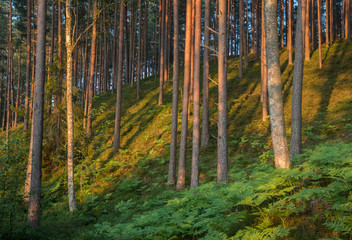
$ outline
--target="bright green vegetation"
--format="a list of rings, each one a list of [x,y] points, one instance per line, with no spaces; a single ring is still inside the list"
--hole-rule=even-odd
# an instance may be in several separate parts
[[[318,69],[318,51],[314,52],[310,61],[305,64],[303,98],[304,154],[296,159],[291,170],[274,170],[272,156],[269,123],[261,121],[260,84],[260,62],[253,56],[243,79],[238,79],[237,67],[238,59],[229,58],[228,82],[229,86],[229,146],[230,182],[226,184],[216,184],[216,151],[217,87],[210,81],[211,140],[209,146],[200,153],[200,188],[176,192],[166,189],[171,121],[171,82],[165,87],[164,106],[157,106],[158,80],[153,77],[142,81],[141,101],[136,100],[135,88],[123,86],[122,150],[114,156],[112,150],[115,110],[115,94],[110,92],[95,97],[93,127],[95,136],[91,142],[85,139],[82,127],[82,113],[77,106],[75,124],[76,157],[75,178],[76,194],[80,210],[72,214],[68,212],[64,133],[62,137],[62,148],[57,158],[55,151],[55,117],[46,117],[43,157],[43,201],[42,227],[36,232],[25,227],[26,208],[21,199],[28,153],[28,135],[22,135],[21,125],[11,135],[11,147],[8,155],[3,141],[0,145],[0,184],[11,190],[0,198],[0,238],[29,239],[326,239],[350,239],[352,235],[352,136],[352,68],[352,45],[339,40],[328,49],[323,47],[323,69]],[[287,64],[287,50],[281,50],[281,64],[287,133],[290,135],[292,67]],[[211,66],[211,78],[217,81],[215,61]],[[190,156],[187,168],[190,177]],[[188,156],[192,153],[189,147]]]

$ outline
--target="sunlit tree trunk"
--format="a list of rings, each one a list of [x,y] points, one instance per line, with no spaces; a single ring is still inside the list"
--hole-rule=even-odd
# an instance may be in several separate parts
[[[195,32],[194,55],[194,65],[193,98],[193,127],[192,150],[192,160],[191,183],[191,188],[197,187],[199,184],[199,157],[200,135],[200,54],[201,48],[200,50],[201,38],[201,22],[202,4],[202,0],[195,0],[195,15],[193,16],[195,19]],[[225,53],[228,54],[228,52]]]
[[[290,168],[290,162],[287,144],[286,135],[284,115],[284,109],[282,91],[282,85],[280,73],[279,48],[277,40],[278,35],[277,20],[277,0],[264,0],[264,7],[265,33],[266,47],[267,71],[268,83],[269,105],[271,128],[271,133],[273,145],[275,162],[276,168]]]
[[[36,62],[36,77],[33,112],[33,122],[32,135],[33,139],[32,162],[31,174],[30,195],[28,213],[28,222],[31,227],[39,227],[40,223],[40,211],[41,189],[41,178],[42,156],[43,128],[44,102],[44,91],[45,69],[45,54],[46,22],[46,0],[38,0],[37,15],[37,38],[36,45],[37,43]]]
[[[93,22],[94,20],[92,32],[91,50],[89,75],[88,90],[87,118],[87,122],[86,127],[87,125],[87,130],[86,134],[87,138],[91,138],[92,136],[92,109],[93,105],[94,87],[94,73],[96,57],[97,32],[97,24],[96,22],[98,17],[97,14],[97,0],[93,0]]]
[[[329,45],[330,38],[329,37],[329,0],[326,0],[325,12],[326,18],[325,22],[326,24],[326,35],[325,39],[326,47],[330,46]]]
[[[317,0],[317,4],[318,18],[318,36],[319,40],[318,38],[319,44],[319,67],[321,70],[322,66],[322,53],[321,49],[322,41],[322,34],[321,17],[321,0]]]
[[[176,170],[177,148],[177,134],[178,112],[178,99],[179,77],[179,16],[179,0],[173,0],[173,4],[174,26],[174,41],[173,76],[173,86],[172,109],[171,133],[170,154],[170,158],[168,176],[168,184],[174,186],[176,179]]]
[[[245,0],[239,0],[239,24],[240,26],[239,41],[240,48],[239,53],[239,78],[242,78],[243,76],[243,63],[244,45],[244,8],[243,1]]]
[[[303,14],[305,14],[304,25],[303,23],[304,31],[304,39],[305,43],[304,44],[305,56],[305,60],[308,61],[310,60],[310,47],[309,32],[310,34],[309,27],[309,9],[310,3],[309,5],[309,0],[305,0],[305,10]]]
[[[185,185],[186,169],[186,161],[187,139],[188,117],[189,90],[189,88],[191,73],[190,75],[191,67],[191,53],[192,31],[192,0],[187,0],[186,15],[186,32],[185,47],[184,70],[184,85],[183,89],[182,110],[182,122],[181,129],[180,150],[177,181],[176,188],[178,190],[184,189]]]
[[[288,26],[287,39],[288,57],[288,61],[290,65],[293,63],[292,54],[292,35],[293,37],[292,30],[292,4],[293,0],[288,0]]]
[[[69,208],[71,212],[76,210],[77,207],[75,195],[74,180],[74,124],[73,101],[73,79],[72,70],[73,58],[72,58],[74,46],[72,42],[72,37],[71,33],[72,31],[71,4],[71,0],[66,0],[66,47],[67,55],[66,62],[67,60],[66,69],[66,91],[67,113],[67,155],[68,177],[68,188]]]
[[[138,6],[139,10],[138,19],[138,50],[137,69],[137,100],[139,100],[140,96],[140,84],[141,72],[142,50],[141,41],[142,37],[141,32],[142,14],[142,9],[141,0],[138,0]]]
[[[24,130],[28,130],[29,107],[29,102],[30,76],[30,72],[31,52],[31,0],[27,0],[27,34],[26,53],[26,77],[25,96],[25,107],[24,126]]]
[[[120,148],[120,138],[121,118],[122,96],[122,92],[123,70],[123,51],[119,51],[118,56],[118,69],[117,90],[116,110],[115,117],[114,137],[113,148],[113,152],[116,153]],[[119,49],[123,50],[124,32],[124,25],[126,14],[126,7],[125,0],[121,0],[120,9],[120,13],[119,34]]]
[[[267,78],[266,49],[265,25],[264,22],[264,0],[262,0],[262,15],[261,13],[262,19],[262,29],[261,38],[262,36],[261,47],[262,51],[261,52],[261,92],[262,112],[262,120],[265,121],[267,120],[269,110],[268,109],[268,85]]]
[[[218,159],[217,168],[217,182],[226,182],[228,179],[228,154],[227,131],[227,50],[226,41],[227,37],[226,18],[227,18],[226,14],[227,0],[219,0],[219,26],[218,57],[218,114],[219,112],[218,121],[218,144],[217,155]],[[243,7],[241,11],[243,12]]]
[[[21,46],[19,46],[19,52],[18,69],[18,79],[17,84],[16,101],[16,106],[15,106],[17,110],[16,111],[15,113],[15,117],[14,121],[15,121],[14,125],[15,127],[17,126],[18,118],[19,101],[20,100],[19,95],[20,97],[20,90],[21,74]]]

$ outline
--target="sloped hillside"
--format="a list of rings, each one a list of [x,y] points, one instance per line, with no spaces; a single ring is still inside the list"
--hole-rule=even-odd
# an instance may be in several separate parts
[[[244,78],[239,79],[237,69],[238,61],[237,57],[230,57],[228,62],[229,144],[230,183],[221,186],[211,182],[216,179],[217,86],[210,81],[210,131],[212,136],[209,146],[200,153],[200,189],[181,192],[165,190],[167,176],[171,121],[171,80],[165,85],[164,106],[157,106],[158,88],[158,79],[153,76],[142,81],[141,100],[137,101],[135,87],[123,86],[123,102],[121,150],[115,156],[112,152],[115,110],[115,93],[109,92],[94,98],[93,140],[85,139],[81,126],[82,115],[77,107],[76,153],[75,182],[80,211],[73,214],[68,213],[66,169],[64,157],[59,161],[52,162],[53,155],[44,158],[43,222],[41,230],[35,233],[23,228],[11,234],[19,238],[80,239],[201,239],[314,239],[351,236],[352,229],[349,198],[352,187],[351,133],[352,95],[352,45],[344,41],[338,41],[329,48],[322,47],[323,69],[319,69],[317,51],[313,52],[311,60],[304,65],[303,104],[303,140],[306,153],[294,163],[294,171],[274,171],[270,138],[269,121],[263,122],[261,118],[260,85],[260,63],[254,55],[249,57],[249,67],[244,73]],[[285,115],[288,140],[290,135],[291,97],[293,66],[288,65],[287,52],[284,48],[280,56],[285,106]],[[211,78],[217,82],[217,65],[213,60],[210,71]],[[47,132],[50,132],[50,118],[47,118]],[[187,166],[187,176],[190,177],[190,160]],[[187,138],[191,144],[191,130]],[[51,150],[50,143],[44,146]],[[20,141],[21,146],[27,144]]]

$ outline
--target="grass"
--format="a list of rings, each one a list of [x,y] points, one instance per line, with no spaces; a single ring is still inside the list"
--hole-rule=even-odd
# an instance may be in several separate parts
[[[41,238],[45,235],[60,239],[90,239],[86,234],[88,230],[94,229],[93,224],[103,222],[107,220],[111,222],[118,221],[118,216],[114,217],[114,206],[121,201],[149,201],[165,191],[164,187],[167,177],[171,123],[171,112],[172,84],[170,79],[164,88],[164,105],[157,106],[158,94],[158,81],[153,76],[142,81],[141,100],[137,101],[135,87],[124,86],[122,101],[121,148],[118,154],[112,154],[116,97],[115,91],[97,95],[94,100],[93,140],[84,139],[84,132],[81,126],[82,114],[77,107],[75,184],[80,211],[74,214],[69,214],[66,194],[67,182],[66,178],[65,157],[53,163],[52,145],[55,133],[48,134],[44,149],[43,194],[43,228],[37,237]],[[310,149],[323,142],[339,139],[350,142],[352,105],[352,71],[350,67],[352,60],[352,45],[344,41],[337,41],[328,48],[322,46],[323,69],[319,69],[318,60],[318,50],[312,53],[311,60],[304,64],[303,95],[303,145],[305,149]],[[228,77],[229,149],[230,183],[238,178],[238,170],[260,161],[268,163],[272,163],[269,121],[263,122],[261,118],[260,85],[260,61],[251,55],[249,64],[242,79],[238,78],[238,58],[232,56],[228,60]],[[291,96],[293,66],[288,65],[288,51],[282,48],[280,58],[282,75],[285,117],[288,140],[290,136]],[[216,180],[216,139],[211,137],[209,146],[200,152],[200,184]],[[212,136],[217,136],[217,86],[210,81],[210,132]],[[188,144],[186,183],[190,182],[190,173],[191,145]],[[217,81],[217,63],[212,59],[210,77]],[[51,132],[51,117],[46,117],[46,133]],[[181,113],[179,114],[178,134],[180,134]],[[191,131],[188,132],[188,143],[191,143]],[[180,94],[182,97],[182,74],[181,76]],[[0,137],[4,138],[4,133],[0,133]],[[20,127],[13,131],[20,131]],[[63,135],[61,141],[65,142]]]

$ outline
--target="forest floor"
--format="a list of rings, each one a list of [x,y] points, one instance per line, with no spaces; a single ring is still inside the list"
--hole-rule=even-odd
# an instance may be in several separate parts
[[[331,174],[332,168],[351,170],[352,96],[352,45],[344,41],[337,41],[331,46],[322,48],[323,68],[319,69],[317,50],[312,53],[311,58],[304,66],[303,95],[303,145],[305,153],[295,162],[293,170],[286,172],[273,169],[269,121],[262,122],[260,94],[260,61],[253,55],[249,56],[249,64],[242,79],[238,79],[238,58],[231,56],[228,60],[229,183],[221,187],[213,182],[216,180],[217,86],[210,81],[210,144],[200,152],[200,189],[177,192],[166,189],[169,154],[172,102],[172,82],[171,78],[164,88],[164,105],[158,106],[158,79],[153,76],[142,81],[141,100],[137,101],[135,87],[124,86],[122,102],[121,148],[118,154],[112,154],[116,96],[112,91],[94,97],[93,140],[85,139],[82,127],[82,114],[78,107],[76,113],[75,184],[79,211],[73,214],[68,211],[66,168],[64,155],[57,159],[53,153],[55,136],[52,117],[46,117],[44,146],[43,175],[42,227],[35,232],[25,228],[25,207],[20,208],[17,223],[10,223],[0,237],[19,239],[198,239],[297,239],[349,238],[352,231],[352,216],[348,213],[352,207],[343,201],[350,198],[352,176],[344,172]],[[280,55],[287,134],[290,138],[291,100],[293,66],[288,65],[288,52],[283,48]],[[28,141],[20,141],[23,137],[21,126],[11,134],[21,148],[28,149]],[[190,183],[191,129],[188,135],[187,169],[186,182]],[[217,82],[217,61],[211,60],[210,78]],[[338,181],[346,182],[346,186],[337,186],[341,191],[334,193],[329,192]],[[182,96],[182,74],[180,74],[180,95]],[[336,208],[335,203],[343,204],[344,209]],[[180,134],[181,113],[178,128]],[[312,190],[304,194],[305,189]]]

